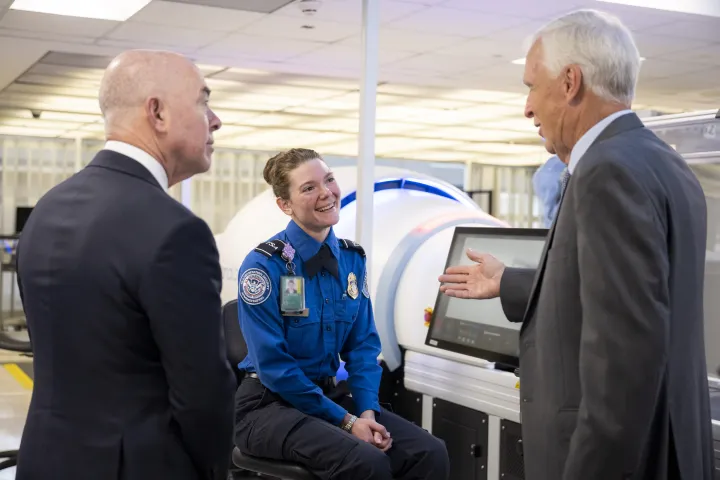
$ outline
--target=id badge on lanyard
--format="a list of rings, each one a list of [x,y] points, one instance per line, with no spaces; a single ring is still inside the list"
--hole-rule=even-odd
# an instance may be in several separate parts
[[[289,275],[282,276],[280,280],[280,295],[281,303],[280,307],[282,315],[289,316],[297,316],[308,317],[309,311],[305,305],[305,286],[304,277],[295,275],[295,266],[292,261],[295,253],[294,249],[288,243],[282,253],[282,258],[287,262],[286,266]]]
[[[281,310],[284,315],[289,315],[301,312],[305,309],[305,301],[304,278],[300,276],[281,276]]]

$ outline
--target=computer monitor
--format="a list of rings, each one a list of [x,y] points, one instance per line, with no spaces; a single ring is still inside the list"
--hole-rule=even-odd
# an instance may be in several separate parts
[[[16,207],[15,232],[16,233],[21,233],[29,217],[33,210],[33,207]]]
[[[439,292],[426,339],[426,345],[517,367],[520,324],[509,322],[504,314],[500,299],[478,300],[453,298]],[[458,227],[455,231],[449,252],[446,267],[452,265],[470,265],[474,263],[467,257],[466,253],[469,247],[480,253],[489,253],[509,267],[534,268],[538,266],[543,251],[548,229],[538,229],[477,227]]]

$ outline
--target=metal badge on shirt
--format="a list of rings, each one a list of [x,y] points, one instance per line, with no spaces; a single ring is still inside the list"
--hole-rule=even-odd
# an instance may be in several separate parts
[[[281,277],[280,293],[281,301],[281,314],[288,316],[309,316],[309,311],[305,306],[305,300],[304,277],[295,274],[295,266],[293,262],[295,251],[292,246],[288,243],[284,248],[281,255],[286,264],[289,275]]]
[[[348,282],[347,293],[351,298],[356,299],[359,293],[357,283],[357,279],[355,274],[352,271],[348,276]]]

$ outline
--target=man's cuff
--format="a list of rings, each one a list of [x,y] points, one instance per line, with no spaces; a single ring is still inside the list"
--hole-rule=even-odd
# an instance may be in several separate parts
[[[354,401],[357,413],[359,415],[368,410],[374,411],[378,413],[380,412],[380,407],[377,393],[366,390],[358,390],[352,392],[353,400]]]

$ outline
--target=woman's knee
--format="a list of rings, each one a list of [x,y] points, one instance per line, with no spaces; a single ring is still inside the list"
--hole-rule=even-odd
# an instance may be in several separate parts
[[[446,445],[444,441],[434,436],[427,434],[423,439],[421,448],[416,457],[418,459],[415,468],[418,472],[426,472],[427,477],[436,480],[444,480],[449,478],[450,470],[450,463]]]
[[[393,480],[393,475],[390,460],[386,454],[374,446],[366,443],[358,443],[348,454],[333,478],[346,480]]]

